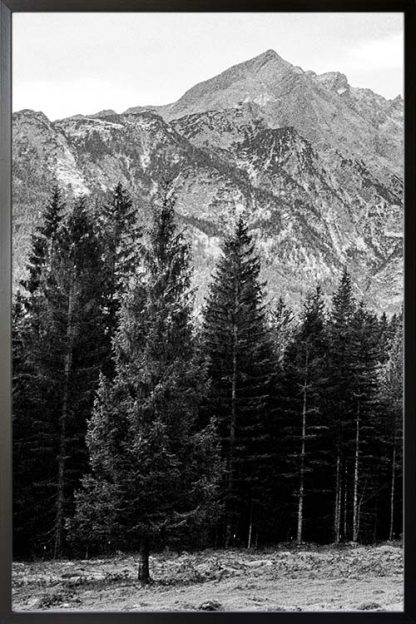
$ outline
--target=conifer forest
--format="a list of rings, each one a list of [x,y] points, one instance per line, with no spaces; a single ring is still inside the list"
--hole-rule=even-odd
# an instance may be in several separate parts
[[[377,315],[355,295],[346,265],[334,293],[325,296],[319,284],[307,283],[301,308],[293,310],[286,304],[284,291],[279,299],[269,299],[255,240],[242,216],[236,218],[225,238],[203,305],[197,308],[192,280],[193,263],[185,229],[175,213],[175,198],[168,186],[154,204],[148,221],[138,224],[136,205],[120,184],[91,210],[92,198],[68,200],[57,187],[50,196],[33,237],[26,274],[15,294],[13,309],[13,420],[14,554],[16,559],[99,556],[119,552],[138,553],[138,580],[149,583],[149,554],[168,548],[192,552],[212,548],[255,549],[280,543],[373,544],[402,537],[402,315]]]

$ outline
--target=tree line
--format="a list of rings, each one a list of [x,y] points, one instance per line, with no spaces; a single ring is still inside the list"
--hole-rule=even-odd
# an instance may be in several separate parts
[[[260,279],[261,262],[244,218],[238,218],[232,233],[225,238],[201,314],[195,314],[190,246],[176,220],[173,195],[167,188],[153,208],[151,222],[146,228],[137,223],[137,212],[127,192],[120,186],[94,211],[82,197],[67,207],[60,191],[55,189],[33,236],[26,275],[15,295],[13,307],[13,411],[14,549],[16,557],[105,554],[120,550],[141,551],[139,579],[149,580],[149,550],[158,548],[253,547],[285,541],[370,542],[400,537],[402,520],[402,315],[376,315],[355,297],[347,267],[328,306],[318,285],[309,291],[297,315],[280,298],[277,303],[266,303],[266,286]]]

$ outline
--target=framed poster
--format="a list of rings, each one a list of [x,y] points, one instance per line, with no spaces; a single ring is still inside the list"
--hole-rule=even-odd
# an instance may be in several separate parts
[[[174,619],[258,617],[280,622],[288,619],[409,622],[415,621],[415,438],[413,373],[415,356],[414,263],[414,71],[409,63],[415,2],[320,5],[233,6],[150,3],[42,4],[2,2],[1,185],[1,270],[2,530],[1,600],[5,621],[32,619]]]

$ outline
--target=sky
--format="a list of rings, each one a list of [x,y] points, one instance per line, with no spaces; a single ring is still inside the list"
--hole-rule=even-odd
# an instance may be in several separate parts
[[[338,71],[345,73],[351,86],[369,88],[389,99],[403,93],[403,13],[13,13],[13,111],[29,108],[43,112],[53,120],[77,114],[92,114],[104,109],[113,109],[119,113],[132,106],[166,104],[176,101],[186,90],[234,65],[272,49],[290,63],[315,72]]]

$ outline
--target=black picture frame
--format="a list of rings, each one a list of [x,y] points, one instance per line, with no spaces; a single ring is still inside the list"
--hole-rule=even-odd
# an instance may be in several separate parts
[[[416,131],[415,125],[416,109],[415,85],[416,80],[416,0],[242,0],[113,0],[0,0],[0,250],[0,539],[0,624],[41,623],[65,624],[70,622],[94,624],[126,623],[155,624],[203,622],[207,624],[223,622],[302,623],[310,624],[327,623],[400,624],[416,622],[416,377],[416,242],[415,163]],[[404,583],[404,612],[315,612],[286,613],[236,612],[232,613],[130,612],[12,613],[11,606],[12,515],[11,410],[11,211],[11,47],[12,15],[16,12],[76,12],[82,12],[276,12],[400,12],[404,13],[405,33],[405,248],[404,302],[405,328],[404,422],[405,439],[404,470],[404,548],[405,560]]]

